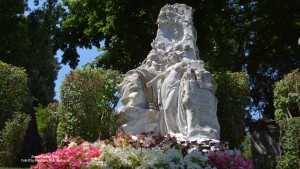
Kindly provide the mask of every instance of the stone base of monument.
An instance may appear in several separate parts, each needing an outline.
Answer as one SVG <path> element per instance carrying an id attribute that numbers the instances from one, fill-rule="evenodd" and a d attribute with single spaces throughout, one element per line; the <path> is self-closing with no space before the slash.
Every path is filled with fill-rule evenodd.
<path id="1" fill-rule="evenodd" d="M 143 109 L 138 107 L 128 106 L 124 106 L 119 109 L 117 115 L 116 113 L 117 119 L 118 119 L 117 124 L 121 125 L 121 131 L 125 133 L 134 135 L 138 133 L 145 132 L 152 132 L 159 133 L 159 111 L 155 109 Z"/>
<path id="2" fill-rule="evenodd" d="M 177 140 L 181 142 L 187 141 L 190 142 L 197 142 L 199 144 L 203 144 L 203 142 L 207 142 L 218 143 L 220 142 L 220 140 L 214 139 L 210 139 L 211 135 L 208 135 L 198 134 L 191 137 L 188 137 L 188 138 L 181 133 L 175 133 L 177 134 L 171 133 L 169 133 L 170 137 L 175 137 L 176 139 Z"/>

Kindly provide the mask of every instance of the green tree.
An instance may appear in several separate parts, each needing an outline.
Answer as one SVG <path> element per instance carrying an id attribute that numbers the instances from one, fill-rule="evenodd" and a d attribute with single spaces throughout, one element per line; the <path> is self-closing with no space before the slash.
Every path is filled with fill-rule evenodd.
<path id="1" fill-rule="evenodd" d="M 27 159 L 31 158 L 31 156 L 39 154 L 41 150 L 38 135 L 34 108 L 40 104 L 45 106 L 52 102 L 55 94 L 54 91 L 54 81 L 56 80 L 59 67 L 57 60 L 54 56 L 55 55 L 54 44 L 56 34 L 59 32 L 59 19 L 63 14 L 64 11 L 61 5 L 57 4 L 57 0 L 47 0 L 42 7 L 32 11 L 25 17 L 24 12 L 28 9 L 26 0 L 19 0 L 17 1 L 1 1 L 0 8 L 0 14 L 1 18 L 0 23 L 2 25 L 0 31 L 0 58 L 3 62 L 24 68 L 29 77 L 28 84 L 29 89 L 27 93 L 28 98 L 22 107 L 22 111 L 30 115 L 32 120 L 30 121 L 29 128 L 26 135 L 24 146 L 22 150 L 20 158 Z M 29 163 L 20 163 L 22 164 L 29 165 Z"/>
<path id="2" fill-rule="evenodd" d="M 75 137 L 79 137 L 88 141 L 94 141 L 98 138 L 107 139 L 113 134 L 111 130 L 111 116 L 114 109 L 117 105 L 119 98 L 116 94 L 117 90 L 116 85 L 119 81 L 120 77 L 116 71 L 89 69 L 82 70 L 75 70 L 66 76 L 61 87 L 61 110 L 59 113 L 59 123 L 57 131 L 57 139 L 59 147 L 62 147 L 62 142 L 66 135 Z"/>
<path id="3" fill-rule="evenodd" d="M 283 3 L 279 0 L 267 0 L 261 1 L 246 2 L 239 8 L 244 7 L 245 15 L 239 20 L 246 23 L 243 29 L 246 38 L 244 42 L 245 46 L 245 52 L 243 61 L 250 77 L 251 88 L 250 95 L 253 101 L 251 105 L 252 110 L 258 109 L 267 118 L 274 118 L 273 93 L 273 87 L 274 83 L 282 78 L 286 74 L 299 67 L 300 65 L 300 55 L 299 46 L 297 46 L 297 40 L 299 36 L 300 22 L 300 12 L 299 10 L 300 2 L 296 0 L 288 0 Z"/>
<path id="4" fill-rule="evenodd" d="M 216 93 L 216 96 L 218 99 L 217 115 L 219 120 L 220 126 L 220 139 L 223 141 L 229 141 L 231 147 L 240 147 L 244 139 L 244 134 L 245 130 L 244 128 L 245 122 L 244 118 L 246 114 L 245 109 L 249 102 L 249 96 L 248 98 L 249 90 L 249 84 L 248 77 L 246 73 L 233 73 L 228 72 L 224 73 L 215 73 L 214 76 L 218 85 L 218 89 Z"/>
<path id="5" fill-rule="evenodd" d="M 0 60 L 4 61 L 5 62 L 8 60 L 12 61 L 13 60 L 17 58 L 16 56 L 20 57 L 24 56 L 24 52 L 29 48 L 30 43 L 27 37 L 26 36 L 26 20 L 23 14 L 24 14 L 25 10 L 27 6 L 26 2 L 23 0 L 18 0 L 14 1 L 1 1 L 0 4 L 0 25 L 1 23 L 0 32 Z"/>
<path id="6" fill-rule="evenodd" d="M 33 103 L 36 107 L 38 102 L 45 105 L 53 101 L 54 94 L 54 81 L 56 80 L 59 67 L 57 60 L 54 56 L 56 51 L 54 51 L 54 36 L 59 29 L 57 26 L 59 19 L 63 14 L 64 11 L 61 5 L 57 4 L 57 1 L 53 0 L 47 0 L 41 9 L 39 8 L 30 12 L 28 16 L 24 16 L 24 12 L 27 7 L 25 1 L 15 1 L 14 4 L 11 2 L 0 2 L 4 4 L 2 6 L 1 4 L 0 15 L 8 16 L 1 18 L 0 24 L 4 26 L 0 30 L 1 37 L 0 38 L 0 60 L 18 67 L 23 67 L 30 78 L 29 83 L 29 94 L 32 98 Z M 15 12 L 11 9 L 15 9 L 14 5 L 19 7 Z M 22 5 L 23 10 L 19 9 Z M 11 27 L 6 25 L 12 25 Z"/>

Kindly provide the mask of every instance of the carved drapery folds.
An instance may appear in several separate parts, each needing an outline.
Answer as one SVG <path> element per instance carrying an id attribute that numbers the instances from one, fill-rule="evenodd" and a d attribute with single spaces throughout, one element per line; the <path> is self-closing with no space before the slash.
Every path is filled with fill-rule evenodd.
<path id="1" fill-rule="evenodd" d="M 181 140 L 194 140 L 219 139 L 219 134 L 220 128 L 216 114 L 217 108 L 217 100 L 215 96 L 217 85 L 210 72 L 205 70 L 203 61 L 198 59 L 198 50 L 196 46 L 196 32 L 193 25 L 192 18 L 192 8 L 183 4 L 176 4 L 172 5 L 165 5 L 161 10 L 157 20 L 158 28 L 156 37 L 151 44 L 152 49 L 140 67 L 127 72 L 125 79 L 119 86 L 121 93 L 123 106 L 119 109 L 117 114 L 119 123 L 123 132 L 134 135 L 140 132 L 145 132 L 154 131 L 163 136 L 169 134 L 176 137 Z"/>

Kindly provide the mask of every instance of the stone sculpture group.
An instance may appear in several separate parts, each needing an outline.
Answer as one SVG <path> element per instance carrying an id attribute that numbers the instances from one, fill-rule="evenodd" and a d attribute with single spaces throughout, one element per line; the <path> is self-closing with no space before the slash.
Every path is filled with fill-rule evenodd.
<path id="1" fill-rule="evenodd" d="M 156 37 L 151 44 L 152 49 L 140 67 L 127 72 L 123 82 L 119 86 L 122 98 L 121 99 L 123 106 L 119 108 L 117 114 L 119 123 L 123 132 L 134 135 L 138 133 L 153 131 L 158 133 L 162 136 L 169 134 L 180 140 L 199 141 L 210 139 L 219 140 L 220 128 L 217 116 L 217 99 L 215 96 L 217 85 L 211 73 L 205 70 L 203 61 L 198 59 L 198 50 L 196 44 L 197 35 L 193 25 L 192 12 L 192 8 L 183 4 L 175 4 L 173 5 L 165 5 L 160 11 L 157 22 L 158 28 Z"/>

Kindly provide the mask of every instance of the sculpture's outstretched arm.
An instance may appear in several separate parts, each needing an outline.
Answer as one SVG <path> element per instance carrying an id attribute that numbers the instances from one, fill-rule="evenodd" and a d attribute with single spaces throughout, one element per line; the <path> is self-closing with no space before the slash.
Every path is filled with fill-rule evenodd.
<path id="1" fill-rule="evenodd" d="M 140 76 L 141 77 L 142 77 L 145 82 L 147 80 L 147 76 L 141 71 L 137 69 L 135 70 Z"/>
<path id="2" fill-rule="evenodd" d="M 150 81 L 146 83 L 146 86 L 149 87 L 153 85 L 155 83 L 160 79 L 165 76 L 166 72 L 164 72 L 158 75 Z"/>

